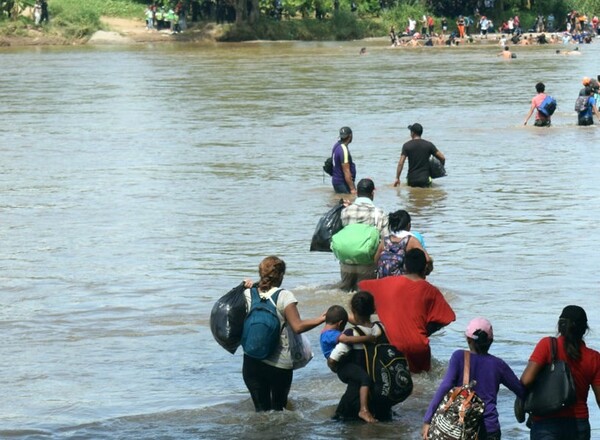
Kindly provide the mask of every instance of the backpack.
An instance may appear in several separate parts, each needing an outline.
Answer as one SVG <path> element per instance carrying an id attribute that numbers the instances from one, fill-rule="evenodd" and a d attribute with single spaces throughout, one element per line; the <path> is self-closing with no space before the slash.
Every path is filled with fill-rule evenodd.
<path id="1" fill-rule="evenodd" d="M 548 95 L 537 108 L 539 113 L 541 113 L 543 116 L 548 117 L 552 115 L 555 111 L 557 107 L 557 101 L 553 97 Z"/>
<path id="2" fill-rule="evenodd" d="M 403 401 L 412 394 L 413 386 L 412 379 L 405 356 L 394 346 L 389 343 L 385 335 L 384 330 L 380 323 L 376 321 L 375 325 L 378 325 L 383 333 L 378 342 L 374 344 L 363 344 L 364 348 L 367 371 L 373 383 L 371 397 L 379 401 L 385 401 L 391 405 L 394 405 Z M 353 327 L 362 337 L 366 334 L 358 327 Z"/>
<path id="3" fill-rule="evenodd" d="M 276 349 L 280 343 L 281 327 L 276 307 L 279 294 L 282 289 L 277 290 L 270 298 L 261 298 L 256 287 L 251 287 L 251 306 L 244 323 L 241 340 L 241 344 L 245 354 L 255 359 L 263 360 L 269 357 Z"/>
<path id="4" fill-rule="evenodd" d="M 485 405 L 483 401 L 477 395 L 473 389 L 475 385 L 475 381 L 469 382 L 470 362 L 470 351 L 464 350 L 464 359 L 463 386 L 459 386 L 455 387 L 448 392 L 439 405 L 431 421 L 428 436 L 428 440 L 476 440 L 480 426 L 482 422 Z"/>
<path id="5" fill-rule="evenodd" d="M 331 248 L 336 258 L 342 263 L 354 265 L 359 265 L 374 264 L 374 257 L 379 244 L 380 234 L 378 229 L 371 225 L 358 223 L 354 223 L 344 227 L 331 237 Z"/>
<path id="6" fill-rule="evenodd" d="M 430 156 L 429 161 L 429 169 L 431 178 L 434 179 L 442 177 L 445 177 L 447 174 L 445 168 L 445 167 L 438 158 L 434 156 Z"/>
<path id="7" fill-rule="evenodd" d="M 328 157 L 324 162 L 323 167 L 323 171 L 329 175 L 332 175 L 333 173 L 333 161 L 332 157 Z"/>
<path id="8" fill-rule="evenodd" d="M 377 270 L 377 278 L 382 278 L 394 275 L 402 275 L 404 272 L 403 265 L 406 252 L 406 247 L 411 236 L 408 232 L 399 242 L 394 242 L 388 237 L 384 237 L 384 248 L 379 258 Z"/>
<path id="9" fill-rule="evenodd" d="M 578 97 L 575 102 L 574 110 L 579 113 L 582 112 L 586 111 L 589 103 L 589 96 L 578 96 Z"/>

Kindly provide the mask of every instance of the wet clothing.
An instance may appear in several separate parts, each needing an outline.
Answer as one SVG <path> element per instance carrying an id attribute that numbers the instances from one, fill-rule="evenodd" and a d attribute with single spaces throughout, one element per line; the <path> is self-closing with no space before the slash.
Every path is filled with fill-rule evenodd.
<path id="1" fill-rule="evenodd" d="M 359 288 L 368 291 L 374 296 L 376 309 L 379 317 L 386 329 L 387 336 L 391 344 L 404 353 L 407 359 L 411 372 L 416 373 L 423 371 L 429 371 L 431 367 L 431 354 L 429 344 L 429 329 L 433 323 L 438 326 L 446 326 L 456 319 L 455 313 L 437 288 L 425 280 L 414 281 L 404 276 L 396 276 L 375 280 L 367 280 L 359 282 Z"/>
<path id="2" fill-rule="evenodd" d="M 354 183 L 356 176 L 356 167 L 352 159 L 348 146 L 341 141 L 337 141 L 334 145 L 332 149 L 333 170 L 332 177 L 332 185 L 337 193 L 350 193 L 351 189 L 347 185 L 342 167 L 342 164 L 349 163 L 352 180 Z"/>
<path id="3" fill-rule="evenodd" d="M 477 394 L 485 402 L 484 421 L 486 432 L 490 434 L 500 432 L 497 407 L 497 397 L 500 384 L 504 385 L 522 399 L 525 397 L 525 388 L 510 367 L 501 359 L 489 354 L 482 354 L 470 353 L 470 368 L 469 379 L 477 382 L 474 388 Z M 464 358 L 464 350 L 457 350 L 451 355 L 447 371 L 430 404 L 424 418 L 424 423 L 430 423 L 435 411 L 447 392 L 456 386 L 461 386 L 463 382 Z"/>
<path id="4" fill-rule="evenodd" d="M 546 126 L 550 125 L 551 118 L 547 117 L 540 113 L 538 109 L 546 97 L 547 95 L 544 93 L 539 93 L 531 99 L 532 105 L 534 105 L 536 109 L 535 123 L 533 124 L 536 126 Z"/>
<path id="5" fill-rule="evenodd" d="M 583 126 L 594 125 L 593 118 L 593 106 L 596 105 L 596 101 L 594 97 L 590 96 L 588 99 L 585 110 L 578 112 L 578 125 Z"/>
<path id="6" fill-rule="evenodd" d="M 370 379 L 367 373 L 366 360 L 364 352 L 364 344 L 354 344 L 351 346 L 347 344 L 339 343 L 332 352 L 330 357 L 339 363 L 338 372 L 338 376 L 347 386 L 346 390 L 340 401 L 336 410 L 335 418 L 347 420 L 357 419 L 360 408 L 360 387 L 367 384 L 371 385 Z M 383 402 L 373 397 L 370 392 L 369 401 L 369 409 L 376 419 L 383 421 L 391 419 L 391 407 L 388 402 Z M 383 334 L 380 325 L 373 325 L 372 327 L 358 326 L 366 335 L 373 335 L 378 337 Z M 357 336 L 361 335 L 353 328 L 349 328 L 343 333 L 352 336 Z"/>
<path id="7" fill-rule="evenodd" d="M 265 411 L 272 410 L 281 411 L 285 407 L 293 378 L 293 367 L 287 331 L 282 331 L 279 345 L 267 359 L 259 360 L 244 355 L 242 372 L 244 381 L 251 395 L 256 411 Z M 292 292 L 282 289 L 277 299 L 276 308 L 282 330 L 285 323 L 285 308 L 289 305 L 298 302 Z M 279 287 L 274 287 L 266 292 L 259 291 L 260 298 L 269 298 L 278 291 Z M 251 306 L 251 290 L 247 288 L 244 292 L 248 311 Z"/>
<path id="8" fill-rule="evenodd" d="M 430 157 L 439 151 L 434 144 L 421 138 L 412 139 L 403 145 L 401 155 L 407 157 L 408 161 L 408 168 L 407 181 L 409 186 L 418 187 L 427 187 L 431 185 L 431 178 L 429 162 Z"/>
<path id="9" fill-rule="evenodd" d="M 375 226 L 380 232 L 387 231 L 388 225 L 388 217 L 382 209 L 376 207 L 371 199 L 367 197 L 358 197 L 352 204 L 342 210 L 341 215 L 341 221 L 343 226 L 357 223 Z M 341 290 L 350 291 L 357 290 L 358 281 L 376 278 L 376 272 L 377 266 L 374 261 L 372 264 L 359 265 L 340 263 L 340 271 L 341 281 L 338 286 Z"/>

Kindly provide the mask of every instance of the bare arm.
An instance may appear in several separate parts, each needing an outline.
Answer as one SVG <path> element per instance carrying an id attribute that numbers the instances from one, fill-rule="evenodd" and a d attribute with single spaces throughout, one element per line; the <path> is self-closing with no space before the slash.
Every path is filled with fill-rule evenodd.
<path id="1" fill-rule="evenodd" d="M 308 319 L 301 319 L 296 302 L 288 305 L 285 309 L 285 315 L 286 321 L 292 329 L 296 334 L 300 334 L 310 330 L 322 324 L 325 320 L 325 312 L 320 316 L 314 318 Z"/>
<path id="2" fill-rule="evenodd" d="M 397 166 L 396 177 L 394 184 L 394 188 L 400 184 L 400 178 L 404 165 L 405 159 L 406 161 L 406 157 L 405 155 L 401 155 Z"/>
<path id="3" fill-rule="evenodd" d="M 351 194 L 356 194 L 356 191 L 353 180 L 352 181 L 352 176 L 349 163 L 343 163 L 342 165 L 342 169 L 344 176 L 344 178 L 346 183 L 350 189 Z"/>
<path id="4" fill-rule="evenodd" d="M 598 118 L 600 121 L 600 112 L 598 110 L 596 105 L 594 105 L 593 104 L 592 109 L 594 113 Z"/>
<path id="5" fill-rule="evenodd" d="M 384 247 L 384 241 L 382 238 L 380 241 L 374 257 L 374 263 L 377 264 Z"/>
<path id="6" fill-rule="evenodd" d="M 438 150 L 435 154 L 435 156 L 439 159 L 443 166 L 444 164 L 445 166 L 445 161 L 446 161 L 445 157 L 442 152 Z"/>
<path id="7" fill-rule="evenodd" d="M 532 104 L 528 113 L 525 119 L 524 124 L 525 125 L 527 125 L 528 120 L 529 120 L 533 113 L 535 109 L 535 106 L 536 105 Z"/>
<path id="8" fill-rule="evenodd" d="M 339 342 L 347 344 L 351 344 L 368 343 L 375 342 L 377 338 L 373 335 L 350 336 L 342 333 L 338 339 L 338 343 Z"/>
<path id="9" fill-rule="evenodd" d="M 526 388 L 528 388 L 532 385 L 540 371 L 541 371 L 544 366 L 532 361 L 529 361 L 526 367 L 521 376 L 521 381 Z"/>

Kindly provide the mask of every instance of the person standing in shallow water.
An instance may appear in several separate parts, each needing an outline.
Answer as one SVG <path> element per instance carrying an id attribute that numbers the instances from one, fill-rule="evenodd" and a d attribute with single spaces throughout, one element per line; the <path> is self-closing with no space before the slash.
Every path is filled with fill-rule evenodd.
<path id="1" fill-rule="evenodd" d="M 293 367 L 287 331 L 281 331 L 279 344 L 273 353 L 264 360 L 255 359 L 244 353 L 243 366 L 242 370 L 244 382 L 248 389 L 257 412 L 273 410 L 281 411 L 286 407 L 293 376 Z M 284 325 L 289 326 L 297 335 L 310 330 L 325 322 L 325 314 L 311 319 L 301 319 L 297 306 L 298 302 L 293 293 L 284 289 L 280 289 L 286 269 L 285 262 L 276 256 L 270 256 L 263 259 L 259 266 L 259 273 L 260 279 L 257 286 L 259 297 L 273 301 L 271 297 L 279 291 L 275 305 L 282 330 Z M 245 295 L 248 311 L 252 303 L 251 290 L 254 283 L 250 280 L 245 280 Z"/>
<path id="2" fill-rule="evenodd" d="M 530 440 L 591 440 L 591 431 L 587 402 L 590 386 L 594 392 L 596 403 L 600 409 L 600 353 L 587 347 L 583 338 L 589 329 L 587 315 L 584 309 L 576 305 L 569 305 L 563 309 L 558 321 L 557 359 L 565 361 L 569 367 L 574 380 L 576 392 L 576 399 L 575 403 L 547 416 L 534 416 L 530 433 Z M 530 388 L 543 368 L 551 362 L 551 337 L 545 337 L 538 342 L 521 377 L 522 384 Z"/>
<path id="3" fill-rule="evenodd" d="M 545 90 L 545 86 L 543 82 L 538 82 L 535 87 L 536 87 L 537 95 L 532 98 L 531 102 L 531 106 L 529 111 L 524 121 L 524 125 L 527 125 L 527 123 L 535 110 L 536 114 L 534 125 L 538 127 L 543 127 L 551 125 L 551 120 L 550 116 L 546 116 L 539 112 L 538 108 L 542 103 L 546 97 Z"/>
<path id="4" fill-rule="evenodd" d="M 353 139 L 353 134 L 350 127 L 342 127 L 339 131 L 339 138 L 332 148 L 332 160 L 333 164 L 332 181 L 332 185 L 335 192 L 344 194 L 356 194 L 355 180 L 356 178 L 356 167 L 353 161 L 348 147 Z"/>
<path id="5" fill-rule="evenodd" d="M 442 165 L 445 165 L 445 157 L 442 152 L 438 150 L 434 144 L 421 138 L 423 131 L 422 125 L 417 123 L 407 126 L 410 131 L 411 139 L 403 145 L 400 158 L 397 166 L 396 177 L 394 183 L 394 187 L 399 186 L 401 174 L 406 160 L 408 159 L 408 165 L 407 182 L 410 187 L 427 187 L 431 186 L 432 181 L 429 161 L 431 156 L 435 156 L 440 161 Z"/>

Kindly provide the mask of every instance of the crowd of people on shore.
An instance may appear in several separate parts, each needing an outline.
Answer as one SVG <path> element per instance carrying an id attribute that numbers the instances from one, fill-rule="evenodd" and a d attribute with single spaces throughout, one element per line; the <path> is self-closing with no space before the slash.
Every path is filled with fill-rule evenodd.
<path id="1" fill-rule="evenodd" d="M 407 25 L 399 34 L 392 25 L 389 36 L 392 47 L 439 46 L 456 46 L 463 44 L 474 43 L 476 39 L 485 40 L 492 38 L 500 42 L 503 48 L 509 41 L 515 45 L 554 44 L 589 44 L 595 36 L 600 36 L 599 19 L 595 14 L 591 20 L 585 15 L 572 10 L 568 15 L 563 26 L 559 30 L 555 25 L 555 19 L 553 13 L 547 16 L 539 15 L 531 28 L 524 30 L 521 25 L 521 21 L 518 15 L 510 17 L 497 28 L 491 18 L 481 14 L 476 10 L 473 17 L 460 15 L 456 20 L 451 31 L 446 17 L 441 17 L 439 27 L 431 15 L 425 15 L 418 21 L 422 24 L 419 30 L 417 20 L 409 16 Z"/>

